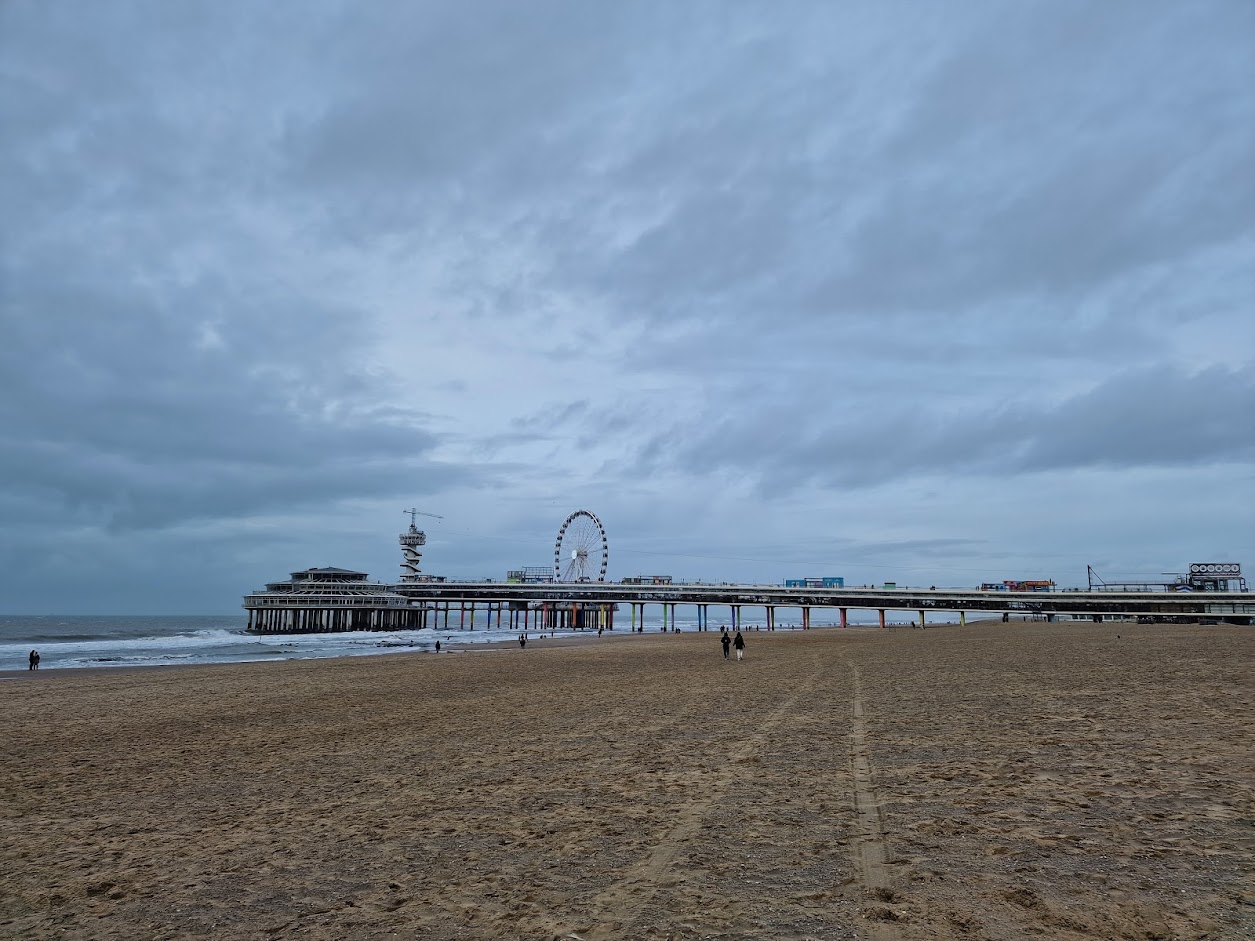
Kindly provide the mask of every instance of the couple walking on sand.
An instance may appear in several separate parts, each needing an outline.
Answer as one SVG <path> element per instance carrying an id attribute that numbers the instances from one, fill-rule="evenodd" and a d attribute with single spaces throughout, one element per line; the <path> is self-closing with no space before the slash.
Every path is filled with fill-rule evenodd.
<path id="1" fill-rule="evenodd" d="M 736 659 L 739 661 L 743 660 L 744 654 L 745 642 L 741 633 L 738 629 L 733 639 L 724 628 L 721 638 L 724 659 L 728 659 L 730 646 L 736 649 Z"/>

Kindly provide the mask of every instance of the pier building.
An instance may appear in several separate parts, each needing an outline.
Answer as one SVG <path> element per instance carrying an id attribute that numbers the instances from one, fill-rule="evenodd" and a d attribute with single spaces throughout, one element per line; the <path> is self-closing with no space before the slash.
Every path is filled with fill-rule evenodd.
<path id="1" fill-rule="evenodd" d="M 410 629 L 424 627 L 427 608 L 383 585 L 370 582 L 366 573 L 331 567 L 325 567 L 293 572 L 288 580 L 267 584 L 264 591 L 254 592 L 244 598 L 244 606 L 248 613 L 247 630 L 254 633 L 302 633 Z"/>

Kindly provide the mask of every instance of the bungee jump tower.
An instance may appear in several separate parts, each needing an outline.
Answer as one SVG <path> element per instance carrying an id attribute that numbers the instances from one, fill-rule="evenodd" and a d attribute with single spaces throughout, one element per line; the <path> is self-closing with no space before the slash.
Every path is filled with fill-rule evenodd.
<path id="1" fill-rule="evenodd" d="M 426 544 L 426 534 L 416 527 L 416 517 L 421 515 L 443 520 L 443 517 L 412 508 L 405 511 L 411 518 L 408 531 L 400 535 L 399 541 L 403 554 L 401 583 L 418 583 L 444 579 L 435 579 L 421 574 L 422 547 Z"/>

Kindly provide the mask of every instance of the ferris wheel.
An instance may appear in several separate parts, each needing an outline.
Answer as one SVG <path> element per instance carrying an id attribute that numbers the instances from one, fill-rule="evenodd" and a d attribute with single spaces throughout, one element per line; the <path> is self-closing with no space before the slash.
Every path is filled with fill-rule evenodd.
<path id="1" fill-rule="evenodd" d="M 605 581 L 608 562 L 608 544 L 605 532 L 599 519 L 593 514 L 585 510 L 578 510 L 566 518 L 558 533 L 555 545 L 554 578 L 560 582 Z"/>

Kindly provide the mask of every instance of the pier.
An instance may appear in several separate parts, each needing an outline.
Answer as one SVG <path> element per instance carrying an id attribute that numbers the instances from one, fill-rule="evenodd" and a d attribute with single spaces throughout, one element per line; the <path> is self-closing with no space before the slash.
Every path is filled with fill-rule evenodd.
<path id="1" fill-rule="evenodd" d="M 695 607 L 698 630 L 709 626 L 711 616 L 735 629 L 751 618 L 771 630 L 781 609 L 800 610 L 803 630 L 810 627 L 817 615 L 847 627 L 850 611 L 875 611 L 882 627 L 888 613 L 908 613 L 913 621 L 926 626 L 928 616 L 951 615 L 963 624 L 969 615 L 1117 620 L 1207 621 L 1248 624 L 1255 615 L 1255 592 L 1169 592 L 1081 590 L 1017 592 L 970 589 L 861 588 L 823 589 L 759 585 L 628 585 L 612 583 L 556 583 L 522 584 L 436 581 L 382 585 L 368 583 L 360 572 L 349 585 L 340 577 L 318 579 L 309 575 L 329 571 L 316 569 L 293 575 L 294 582 L 279 583 L 245 598 L 250 630 L 261 632 L 416 629 L 426 627 L 447 630 L 504 629 L 520 630 L 571 629 L 613 630 L 627 620 L 629 630 L 643 631 L 647 608 L 660 613 L 663 630 L 674 624 L 679 605 Z M 622 607 L 631 612 L 623 619 Z"/>
<path id="2" fill-rule="evenodd" d="M 365 573 L 335 568 L 315 568 L 293 573 L 287 581 L 271 583 L 244 598 L 250 633 L 279 633 L 404 630 L 430 628 L 444 630 L 616 630 L 643 632 L 647 611 L 660 614 L 660 630 L 673 630 L 680 605 L 695 609 L 698 630 L 709 629 L 711 615 L 731 629 L 741 628 L 748 618 L 771 631 L 782 608 L 800 611 L 802 629 L 809 629 L 816 612 L 833 624 L 848 628 L 851 611 L 876 612 L 879 627 L 886 627 L 886 615 L 908 613 L 910 622 L 926 628 L 929 615 L 952 617 L 964 624 L 970 614 L 1011 618 L 1126 620 L 1251 624 L 1255 613 L 1255 593 L 1248 592 L 1237 563 L 1193 564 L 1188 579 L 1153 586 L 1149 583 L 1094 587 L 1093 569 L 1088 589 L 1057 589 L 1051 581 L 989 583 L 976 588 L 846 587 L 840 578 L 786 580 L 783 585 L 673 583 L 668 576 L 629 577 L 618 583 L 604 581 L 608 549 L 604 530 L 595 515 L 577 510 L 560 529 L 552 580 L 527 577 L 532 568 L 512 571 L 507 581 L 454 581 L 420 572 L 425 535 L 417 529 L 414 510 L 408 532 L 399 537 L 404 558 L 401 579 L 397 584 L 371 583 Z M 568 551 L 565 542 L 575 532 L 580 540 Z"/>

